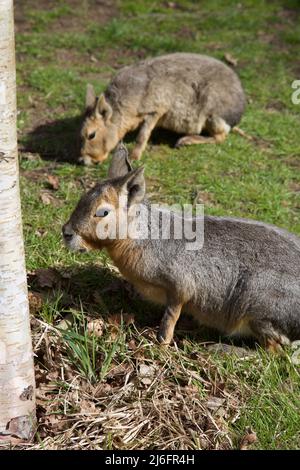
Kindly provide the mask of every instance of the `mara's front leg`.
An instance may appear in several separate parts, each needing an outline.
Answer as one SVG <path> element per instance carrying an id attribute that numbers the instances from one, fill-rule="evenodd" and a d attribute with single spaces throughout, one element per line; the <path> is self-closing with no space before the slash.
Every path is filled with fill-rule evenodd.
<path id="1" fill-rule="evenodd" d="M 165 311 L 161 321 L 158 333 L 157 338 L 159 342 L 164 345 L 168 345 L 172 341 L 174 332 L 175 326 L 180 316 L 183 304 L 178 302 L 170 302 Z"/>
<path id="2" fill-rule="evenodd" d="M 140 129 L 137 138 L 137 142 L 131 154 L 131 158 L 136 160 L 140 159 L 142 154 L 146 147 L 148 141 L 153 130 L 157 124 L 161 116 L 157 113 L 153 113 L 146 116 Z"/>

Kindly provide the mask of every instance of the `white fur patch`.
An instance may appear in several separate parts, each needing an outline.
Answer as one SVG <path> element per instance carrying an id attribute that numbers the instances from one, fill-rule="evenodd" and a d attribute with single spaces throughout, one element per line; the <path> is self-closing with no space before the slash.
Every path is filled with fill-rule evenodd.
<path id="1" fill-rule="evenodd" d="M 82 250 L 87 248 L 82 244 L 82 239 L 78 234 L 74 234 L 71 240 L 69 241 L 64 240 L 66 247 L 72 251 L 77 251 Z"/>
<path id="2" fill-rule="evenodd" d="M 231 126 L 229 125 L 224 121 L 223 120 L 224 131 L 227 135 L 230 131 L 231 129 Z"/>

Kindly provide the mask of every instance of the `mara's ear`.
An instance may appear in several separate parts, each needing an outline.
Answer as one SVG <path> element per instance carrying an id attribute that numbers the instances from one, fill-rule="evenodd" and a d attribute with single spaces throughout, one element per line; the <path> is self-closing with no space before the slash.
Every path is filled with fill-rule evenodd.
<path id="1" fill-rule="evenodd" d="M 127 175 L 131 170 L 132 172 L 132 167 L 129 161 L 128 151 L 124 144 L 120 142 L 113 153 L 110 166 L 108 172 L 108 178 L 116 178 L 121 177 Z"/>
<path id="2" fill-rule="evenodd" d="M 103 93 L 101 95 L 98 100 L 96 107 L 96 113 L 100 114 L 104 121 L 109 121 L 112 115 L 112 109 L 110 105 L 107 101 Z"/>
<path id="3" fill-rule="evenodd" d="M 142 166 L 132 171 L 122 178 L 120 182 L 120 192 L 127 195 L 128 207 L 133 204 L 138 204 L 144 199 L 145 195 L 146 188 L 144 174 L 144 167 Z"/>
<path id="4" fill-rule="evenodd" d="M 89 84 L 88 83 L 86 90 L 86 98 L 85 103 L 86 109 L 92 109 L 95 107 L 96 101 L 96 96 L 93 85 Z"/>

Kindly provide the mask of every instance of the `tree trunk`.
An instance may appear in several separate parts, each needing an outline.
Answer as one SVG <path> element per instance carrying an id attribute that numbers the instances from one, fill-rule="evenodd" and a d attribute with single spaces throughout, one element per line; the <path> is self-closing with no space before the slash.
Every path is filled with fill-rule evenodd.
<path id="1" fill-rule="evenodd" d="M 30 330 L 28 300 L 22 229 L 19 184 L 16 121 L 16 85 L 13 4 L 13 0 L 0 0 L 0 440 L 9 440 L 15 438 L 28 439 L 32 437 L 35 427 L 34 371 Z"/>

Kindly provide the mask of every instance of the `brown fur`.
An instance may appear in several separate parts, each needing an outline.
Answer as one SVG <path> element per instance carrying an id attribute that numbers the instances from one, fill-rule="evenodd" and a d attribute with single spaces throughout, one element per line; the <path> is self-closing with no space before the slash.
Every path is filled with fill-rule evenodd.
<path id="1" fill-rule="evenodd" d="M 145 298 L 151 301 L 156 298 L 157 303 L 164 304 L 166 303 L 167 295 L 166 290 L 162 287 L 141 279 L 137 274 L 143 265 L 143 250 L 136 248 L 132 240 L 130 239 L 126 239 L 122 240 L 114 240 L 107 248 L 108 253 L 121 273 L 127 281 L 134 285 L 137 291 Z"/>
<path id="2" fill-rule="evenodd" d="M 178 140 L 177 146 L 205 143 L 219 143 L 224 140 L 232 127 L 239 122 L 245 108 L 245 96 L 238 77 L 228 66 L 213 58 L 196 54 L 176 53 L 147 60 L 120 70 L 111 82 L 103 95 L 98 100 L 91 85 L 88 86 L 86 100 L 86 115 L 81 132 L 82 145 L 81 160 L 86 164 L 104 161 L 109 153 L 128 132 L 139 128 L 136 144 L 132 152 L 132 159 L 140 159 L 155 126 L 186 135 Z M 202 131 L 206 131 L 210 137 L 198 137 Z"/>

